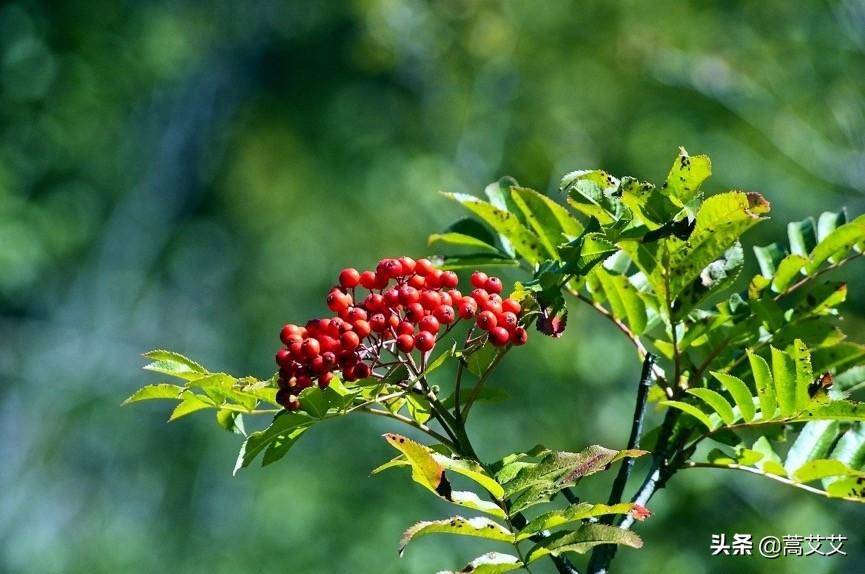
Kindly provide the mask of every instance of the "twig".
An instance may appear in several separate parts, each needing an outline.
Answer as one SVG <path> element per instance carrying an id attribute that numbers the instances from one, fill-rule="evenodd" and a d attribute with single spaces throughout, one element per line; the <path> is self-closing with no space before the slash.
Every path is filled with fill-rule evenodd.
<path id="1" fill-rule="evenodd" d="M 680 446 L 679 441 L 671 442 L 673 430 L 681 412 L 675 409 L 668 409 L 660 430 L 657 443 L 653 452 L 653 460 L 651 468 L 637 492 L 631 499 L 633 503 L 645 506 L 657 490 L 663 488 L 676 469 L 669 457 Z M 589 574 L 607 574 L 609 565 L 614 558 L 618 548 L 614 545 L 600 545 L 593 550 L 589 563 L 588 570 Z M 628 514 L 618 527 L 625 530 L 630 528 L 635 519 L 633 514 Z"/>
<path id="2" fill-rule="evenodd" d="M 640 380 L 638 386 L 634 413 L 631 430 L 627 445 L 627 449 L 634 449 L 639 447 L 649 390 L 652 384 L 652 367 L 655 361 L 655 356 L 649 352 L 644 359 Z M 619 503 L 631 473 L 635 459 L 628 457 L 621 465 L 612 487 L 608 504 L 613 505 Z M 613 522 L 613 514 L 602 518 L 602 522 L 610 524 Z"/>
<path id="3" fill-rule="evenodd" d="M 796 482 L 788 478 L 778 475 L 767 473 L 757 468 L 745 466 L 737 464 L 718 464 L 706 462 L 689 462 L 683 464 L 682 469 L 693 468 L 728 469 L 744 471 L 753 474 L 774 480 L 781 483 L 829 498 L 848 500 L 862 503 L 862 498 L 830 496 L 827 492 L 808 485 Z"/>
<path id="4" fill-rule="evenodd" d="M 364 407 L 358 411 L 374 415 L 387 417 L 404 423 L 413 427 L 425 433 L 439 441 L 454 451 L 458 450 L 454 442 L 431 428 L 412 419 L 403 415 L 386 410 L 368 407 Z"/>
<path id="5" fill-rule="evenodd" d="M 467 420 L 470 410 L 475 402 L 478 398 L 488 377 L 507 352 L 507 348 L 497 354 L 493 360 L 487 368 L 482 374 L 473 389 L 466 403 L 463 413 L 463 420 Z"/>
<path id="6" fill-rule="evenodd" d="M 461 420 L 461 404 L 460 397 L 462 376 L 466 365 L 466 361 L 464 357 L 460 356 L 458 360 L 459 363 L 455 381 L 454 402 L 454 412 L 457 420 Z"/>

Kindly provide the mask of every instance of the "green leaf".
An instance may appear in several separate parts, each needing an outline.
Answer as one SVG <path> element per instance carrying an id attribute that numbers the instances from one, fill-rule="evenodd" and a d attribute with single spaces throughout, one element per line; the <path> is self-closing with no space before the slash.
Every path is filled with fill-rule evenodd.
<path id="1" fill-rule="evenodd" d="M 858 423 L 844 432 L 832 450 L 831 454 L 831 458 L 842 462 L 850 468 L 860 470 L 865 469 L 865 424 Z M 823 481 L 824 488 L 836 480 L 831 479 Z"/>
<path id="2" fill-rule="evenodd" d="M 479 557 L 473 560 L 469 563 L 460 571 L 444 571 L 438 573 L 440 574 L 501 574 L 522 568 L 524 564 L 516 557 L 511 555 L 494 552 L 490 552 Z"/>
<path id="3" fill-rule="evenodd" d="M 510 257 L 500 255 L 480 253 L 482 254 L 450 255 L 429 258 L 440 270 L 451 270 L 476 269 L 480 267 L 515 267 L 519 266 L 519 261 Z"/>
<path id="4" fill-rule="evenodd" d="M 792 254 L 785 257 L 779 264 L 774 278 L 771 285 L 773 291 L 777 293 L 784 292 L 799 275 L 804 266 L 808 263 L 808 258 L 803 255 Z"/>
<path id="5" fill-rule="evenodd" d="M 236 434 L 245 435 L 245 431 L 244 427 L 243 418 L 241 413 L 226 409 L 219 409 L 216 414 L 217 424 L 228 431 Z"/>
<path id="6" fill-rule="evenodd" d="M 417 422 L 423 424 L 429 420 L 431 416 L 431 406 L 427 398 L 414 393 L 409 393 L 406 396 L 409 415 Z"/>
<path id="7" fill-rule="evenodd" d="M 775 387 L 775 392 L 782 416 L 788 416 L 796 413 L 797 397 L 796 368 L 792 358 L 787 354 L 771 346 L 772 366 L 772 370 Z"/>
<path id="8" fill-rule="evenodd" d="M 685 392 L 699 398 L 714 411 L 717 413 L 725 425 L 732 425 L 737 418 L 734 414 L 733 409 L 729 402 L 719 393 L 710 389 L 704 388 L 691 388 Z"/>
<path id="9" fill-rule="evenodd" d="M 445 193 L 446 196 L 457 201 L 480 218 L 512 244 L 516 252 L 529 263 L 534 265 L 546 258 L 539 244 L 539 239 L 526 229 L 513 213 L 498 208 L 471 195 L 452 193 Z"/>
<path id="10" fill-rule="evenodd" d="M 759 194 L 734 191 L 711 196 L 701 206 L 696 216 L 696 223 L 693 231 L 686 242 L 673 237 L 667 239 L 669 246 L 669 266 L 668 270 L 670 297 L 675 299 L 686 286 L 699 277 L 701 273 L 709 264 L 718 259 L 732 246 L 745 231 L 763 219 L 761 215 L 769 211 L 769 204 Z"/>
<path id="11" fill-rule="evenodd" d="M 185 388 L 184 387 L 165 383 L 147 385 L 140 388 L 121 404 L 124 405 L 146 400 L 165 399 L 177 400 Z"/>
<path id="12" fill-rule="evenodd" d="M 754 419 L 756 412 L 751 392 L 746 383 L 737 377 L 728 374 L 713 371 L 711 373 L 731 395 L 745 421 L 749 422 Z"/>
<path id="13" fill-rule="evenodd" d="M 565 208 L 546 196 L 531 189 L 514 186 L 511 190 L 511 198 L 523 213 L 525 219 L 540 239 L 551 258 L 558 258 L 558 246 L 571 238 L 579 236 L 583 230 L 582 226 Z"/>
<path id="14" fill-rule="evenodd" d="M 792 253 L 797 255 L 808 256 L 817 244 L 816 233 L 816 226 L 813 218 L 809 217 L 801 221 L 788 223 L 788 237 Z"/>
<path id="15" fill-rule="evenodd" d="M 809 388 L 814 378 L 811 362 L 811 356 L 809 351 L 801 339 L 796 339 L 792 345 L 791 356 L 795 366 L 796 391 L 795 395 L 796 401 L 796 409 L 801 410 L 807 408 L 810 402 Z"/>
<path id="16" fill-rule="evenodd" d="M 680 148 L 678 156 L 672 167 L 662 188 L 672 201 L 679 206 L 684 206 L 697 196 L 702 184 L 711 174 L 711 161 L 707 155 L 689 156 L 685 148 Z"/>
<path id="17" fill-rule="evenodd" d="M 544 455 L 538 463 L 519 470 L 512 479 L 505 483 L 505 496 L 509 498 L 533 486 L 539 486 L 546 490 L 554 492 L 573 484 L 580 478 L 603 470 L 609 465 L 622 458 L 641 456 L 647 452 L 640 450 L 626 450 L 618 451 L 605 448 L 597 445 L 593 445 L 578 453 L 558 451 L 549 452 Z"/>
<path id="18" fill-rule="evenodd" d="M 760 411 L 764 420 L 773 418 L 777 409 L 777 401 L 775 391 L 775 386 L 769 366 L 765 359 L 748 349 L 747 353 L 755 383 L 760 405 Z"/>
<path id="19" fill-rule="evenodd" d="M 435 533 L 455 534 L 465 536 L 478 537 L 490 540 L 512 543 L 514 539 L 514 534 L 497 522 L 484 517 L 478 517 L 467 519 L 460 516 L 456 516 L 448 519 L 432 521 L 422 521 L 412 526 L 405 531 L 400 541 L 399 555 L 403 554 L 408 543 L 420 537 Z"/>
<path id="20" fill-rule="evenodd" d="M 786 472 L 777 453 L 775 452 L 766 436 L 760 436 L 754 443 L 752 447 L 754 451 L 763 455 L 763 457 L 756 466 L 768 474 L 773 474 L 781 476 L 786 476 Z"/>
<path id="21" fill-rule="evenodd" d="M 384 437 L 387 442 L 403 454 L 411 467 L 413 480 L 433 492 L 440 495 L 444 492 L 450 493 L 450 486 L 444 474 L 444 469 L 434 458 L 430 449 L 404 436 L 392 433 L 385 433 Z"/>
<path id="22" fill-rule="evenodd" d="M 621 217 L 624 206 L 616 195 L 619 182 L 616 178 L 601 170 L 579 170 L 567 174 L 561 179 L 560 190 L 567 194 L 568 203 L 574 208 L 587 215 L 594 217 L 602 224 L 609 224 Z"/>
<path id="23" fill-rule="evenodd" d="M 772 279 L 776 273 L 777 267 L 784 258 L 785 254 L 781 246 L 776 242 L 766 246 L 757 246 L 753 247 L 754 252 L 760 268 L 760 272 L 766 279 Z"/>
<path id="24" fill-rule="evenodd" d="M 154 350 L 144 354 L 143 356 L 155 361 L 143 367 L 144 369 L 168 375 L 187 380 L 193 380 L 208 374 L 207 370 L 203 366 L 180 354 L 171 351 L 163 350 Z"/>
<path id="25" fill-rule="evenodd" d="M 829 260 L 833 255 L 846 253 L 855 245 L 865 239 L 865 220 L 857 219 L 850 223 L 840 226 L 833 231 L 822 241 L 818 244 L 811 253 L 811 261 L 806 267 L 806 272 L 809 274 L 816 272 L 822 264 Z"/>
<path id="26" fill-rule="evenodd" d="M 635 288 L 624 275 L 613 275 L 601 266 L 597 266 L 592 269 L 592 276 L 596 278 L 605 298 L 609 303 L 613 316 L 626 322 L 634 333 L 641 334 L 647 325 L 647 315 L 645 303 Z"/>
<path id="27" fill-rule="evenodd" d="M 788 452 L 784 465 L 787 474 L 793 476 L 796 471 L 806 463 L 813 460 L 823 458 L 827 456 L 838 433 L 839 425 L 838 421 L 825 420 L 811 421 L 804 426 Z"/>
<path id="28" fill-rule="evenodd" d="M 643 544 L 642 539 L 634 533 L 628 530 L 623 530 L 617 527 L 603 524 L 585 524 L 574 531 L 565 531 L 552 536 L 537 545 L 530 550 L 526 558 L 527 564 L 547 555 L 551 554 L 557 556 L 565 552 L 572 552 L 583 554 L 594 547 L 603 544 L 613 544 L 629 546 L 635 548 L 641 548 Z"/>
<path id="29" fill-rule="evenodd" d="M 451 246 L 464 247 L 468 247 L 499 253 L 499 249 L 474 237 L 454 232 L 445 232 L 447 233 L 431 234 L 428 238 L 428 245 L 432 246 L 437 243 L 442 243 Z"/>
<path id="30" fill-rule="evenodd" d="M 187 391 L 183 394 L 180 402 L 175 408 L 170 415 L 169 422 L 173 421 L 197 411 L 210 408 L 214 408 L 217 406 L 206 397 Z"/>
<path id="31" fill-rule="evenodd" d="M 447 470 L 464 476 L 472 480 L 483 487 L 493 496 L 497 499 L 502 499 L 504 496 L 504 488 L 492 477 L 476 462 L 466 459 L 455 458 L 439 453 L 433 452 L 433 456 L 436 462 Z"/>
<path id="32" fill-rule="evenodd" d="M 277 415 L 267 428 L 250 434 L 240 449 L 234 470 L 235 475 L 239 470 L 248 466 L 258 455 L 272 444 L 279 441 L 291 441 L 291 445 L 299 434 L 291 438 L 292 434 L 298 429 L 310 426 L 316 421 L 305 413 L 283 411 Z"/>
<path id="33" fill-rule="evenodd" d="M 713 430 L 715 426 L 708 415 L 697 407 L 693 405 L 679 401 L 669 400 L 659 401 L 660 405 L 678 409 L 690 415 L 706 426 L 709 430 Z"/>
<path id="34" fill-rule="evenodd" d="M 268 444 L 262 458 L 262 466 L 266 466 L 275 462 L 283 458 L 294 445 L 303 433 L 308 430 L 311 426 L 303 426 L 292 429 L 283 435 L 279 435 L 275 440 Z"/>
<path id="35" fill-rule="evenodd" d="M 483 346 L 466 357 L 466 365 L 469 372 L 479 377 L 489 368 L 499 351 L 497 348 L 487 341 Z"/>
<path id="36" fill-rule="evenodd" d="M 629 514 L 634 508 L 634 503 L 619 503 L 614 505 L 598 504 L 592 504 L 583 502 L 542 514 L 532 520 L 521 530 L 516 539 L 519 542 L 545 530 L 551 530 L 555 528 L 594 517 L 615 514 Z"/>
<path id="37" fill-rule="evenodd" d="M 805 483 L 825 479 L 831 477 L 840 477 L 853 475 L 859 477 L 865 476 L 865 473 L 858 472 L 851 469 L 841 461 L 825 459 L 817 459 L 808 461 L 798 468 L 791 476 L 795 481 Z"/>

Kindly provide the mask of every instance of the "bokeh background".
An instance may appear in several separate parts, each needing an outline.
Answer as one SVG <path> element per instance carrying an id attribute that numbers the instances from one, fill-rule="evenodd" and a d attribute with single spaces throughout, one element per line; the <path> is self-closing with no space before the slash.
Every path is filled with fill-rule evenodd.
<path id="1" fill-rule="evenodd" d="M 159 380 L 140 371 L 139 353 L 158 346 L 178 350 L 217 370 L 268 376 L 280 324 L 324 311 L 322 295 L 343 265 L 369 266 L 382 256 L 427 253 L 425 238 L 461 213 L 435 191 L 475 192 L 506 173 L 539 190 L 552 191 L 565 171 L 596 167 L 661 181 L 679 145 L 714 158 L 711 192 L 734 187 L 763 192 L 774 204 L 774 219 L 750 236 L 755 242 L 783 232 L 783 221 L 845 206 L 856 215 L 865 209 L 865 8 L 864 1 L 636 2 L 355 0 L 350 2 L 196 1 L 19 0 L 0 4 L 0 571 L 22 573 L 87 572 L 424 573 L 459 566 L 489 545 L 445 537 L 423 539 L 398 560 L 395 546 L 403 527 L 418 519 L 446 517 L 452 509 L 423 493 L 397 470 L 371 478 L 368 471 L 393 453 L 378 437 L 388 422 L 352 417 L 315 428 L 281 464 L 230 476 L 239 438 L 219 429 L 207 413 L 167 426 L 165 405 L 118 406 L 138 385 Z M 864 572 L 863 509 L 773 486 L 755 477 L 688 470 L 652 502 L 657 515 L 639 527 L 647 548 L 619 552 L 619 572 Z M 540 337 L 510 358 L 495 380 L 513 399 L 474 412 L 479 452 L 489 458 L 538 443 L 561 449 L 624 444 L 638 366 L 631 349 L 608 324 L 575 307 L 567 334 L 558 342 Z M 710 534 L 847 534 L 848 558 L 773 561 L 709 557 Z M 862 264 L 851 268 L 850 325 L 862 333 Z M 603 499 L 607 482 L 586 481 L 588 491 Z"/>

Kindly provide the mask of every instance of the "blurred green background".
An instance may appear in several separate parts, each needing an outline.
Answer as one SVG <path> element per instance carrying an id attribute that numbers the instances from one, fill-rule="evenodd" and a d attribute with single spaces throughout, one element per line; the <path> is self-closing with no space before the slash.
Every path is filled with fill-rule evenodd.
<path id="1" fill-rule="evenodd" d="M 268 376 L 281 324 L 324 312 L 323 295 L 341 266 L 369 266 L 382 256 L 426 253 L 425 237 L 461 213 L 435 191 L 480 192 L 484 184 L 506 174 L 540 190 L 552 191 L 565 171 L 597 167 L 656 181 L 663 178 L 679 145 L 713 156 L 712 192 L 734 187 L 763 192 L 774 204 L 773 220 L 750 235 L 753 242 L 783 232 L 783 221 L 843 206 L 858 215 L 865 207 L 865 1 L 734 2 L 496 2 L 393 0 L 338 2 L 135 2 L 30 0 L 0 4 L 0 544 L 0 571 L 19 573 L 87 572 L 424 573 L 462 565 L 489 545 L 445 537 L 424 539 L 397 560 L 396 543 L 404 527 L 419 519 L 446 517 L 452 509 L 425 494 L 397 470 L 370 478 L 369 471 L 393 453 L 377 436 L 391 425 L 355 416 L 314 429 L 281 464 L 230 476 L 239 439 L 215 427 L 211 415 L 192 416 L 168 427 L 166 405 L 118 406 L 138 385 L 159 380 L 140 371 L 140 352 L 156 347 L 177 349 L 216 370 Z M 821 499 L 750 477 L 688 470 L 651 503 L 656 517 L 638 526 L 647 548 L 619 552 L 618 572 L 864 572 L 863 508 Z M 473 429 L 481 455 L 490 458 L 539 443 L 558 449 L 624 445 L 639 365 L 617 331 L 581 308 L 573 308 L 568 333 L 558 341 L 539 337 L 510 357 L 494 383 L 513 396 L 509 402 L 477 410 Z M 780 560 L 711 558 L 710 534 L 846 534 L 848 557 Z M 850 324 L 861 333 L 863 266 L 850 268 Z M 604 498 L 610 476 L 585 482 L 589 497 Z"/>

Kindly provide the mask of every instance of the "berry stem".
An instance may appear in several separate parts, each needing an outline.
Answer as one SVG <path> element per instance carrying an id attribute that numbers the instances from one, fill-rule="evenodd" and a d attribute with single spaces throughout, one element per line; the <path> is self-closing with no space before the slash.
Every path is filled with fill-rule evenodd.
<path id="1" fill-rule="evenodd" d="M 479 397 L 485 383 L 489 376 L 507 352 L 510 347 L 507 347 L 498 353 L 487 368 L 482 374 L 473 389 L 466 403 L 463 413 L 463 419 L 464 421 L 468 419 L 469 412 L 475 402 Z"/>

